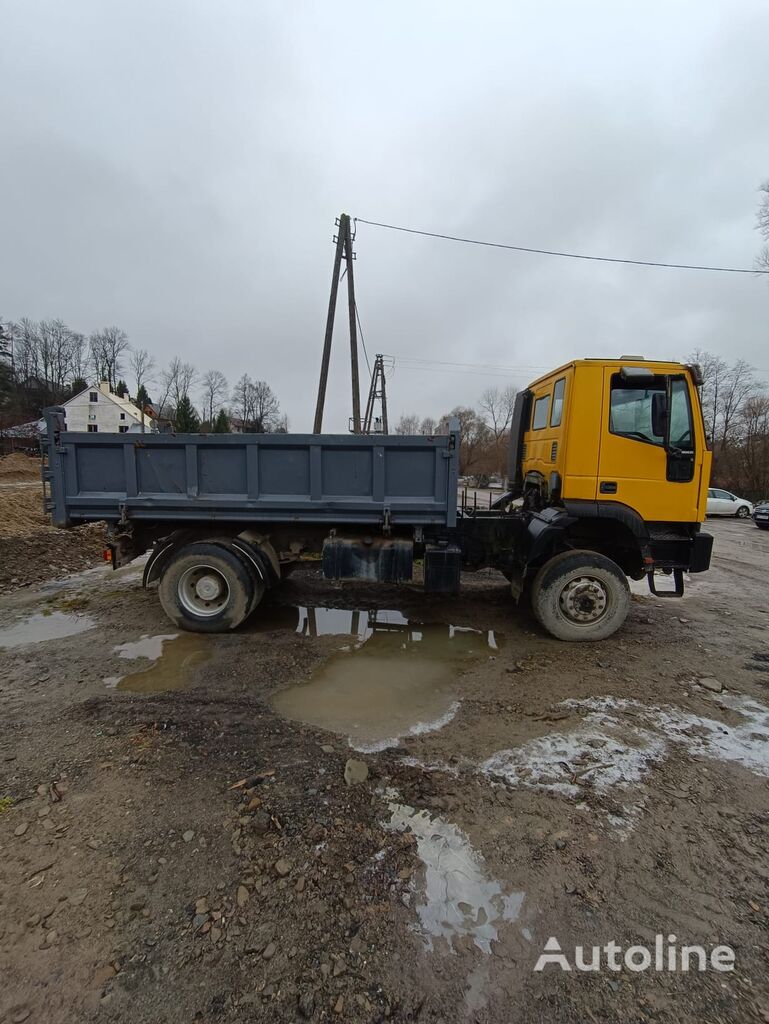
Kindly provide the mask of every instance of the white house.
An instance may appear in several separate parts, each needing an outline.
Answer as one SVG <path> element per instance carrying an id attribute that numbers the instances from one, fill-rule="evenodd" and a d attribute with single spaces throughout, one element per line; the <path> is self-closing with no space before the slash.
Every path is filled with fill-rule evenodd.
<path id="1" fill-rule="evenodd" d="M 132 432 L 141 429 L 141 410 L 127 398 L 122 398 L 110 390 L 109 382 L 103 381 L 97 386 L 90 386 L 63 403 L 66 414 L 66 429 L 70 431 L 97 433 L 124 433 L 133 428 Z M 151 418 L 145 414 L 145 430 L 149 432 L 154 429 Z"/>

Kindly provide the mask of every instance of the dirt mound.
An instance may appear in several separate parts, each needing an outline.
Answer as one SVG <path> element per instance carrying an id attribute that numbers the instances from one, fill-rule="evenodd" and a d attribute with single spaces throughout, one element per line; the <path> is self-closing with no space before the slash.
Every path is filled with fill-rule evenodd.
<path id="1" fill-rule="evenodd" d="M 0 457 L 0 480 L 7 481 L 40 480 L 40 464 L 39 459 L 19 453 Z"/>
<path id="2" fill-rule="evenodd" d="M 68 530 L 41 530 L 29 536 L 0 537 L 0 592 L 10 591 L 30 584 L 64 576 L 90 567 L 101 562 L 106 539 L 103 524 L 92 524 Z"/>
<path id="3" fill-rule="evenodd" d="M 5 480 L 0 483 L 0 591 L 6 591 L 87 568 L 101 561 L 105 540 L 104 525 L 96 524 L 65 530 L 54 528 L 43 508 L 42 489 L 31 481 L 15 481 L 10 484 Z M 3 464 L 12 461 L 30 462 L 33 470 L 38 464 L 24 456 L 14 455 L 2 460 Z"/>
<path id="4" fill-rule="evenodd" d="M 49 516 L 44 513 L 43 506 L 42 490 L 32 485 L 17 488 L 9 487 L 0 490 L 0 538 L 25 536 L 40 530 L 53 530 Z"/>

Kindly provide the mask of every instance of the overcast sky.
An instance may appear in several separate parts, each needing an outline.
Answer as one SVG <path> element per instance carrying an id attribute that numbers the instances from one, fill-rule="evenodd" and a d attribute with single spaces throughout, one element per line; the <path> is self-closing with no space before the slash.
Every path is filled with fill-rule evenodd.
<path id="1" fill-rule="evenodd" d="M 272 384 L 294 430 L 311 429 L 333 254 L 334 217 L 342 211 L 364 218 L 515 244 L 632 258 L 751 267 L 761 242 L 755 227 L 757 186 L 769 176 L 769 4 L 764 0 L 630 2 L 392 2 L 388 3 L 116 0 L 1 0 L 0 5 L 0 198 L 0 316 L 60 317 L 82 332 L 116 323 L 161 363 L 178 354 L 203 369 L 220 367 L 231 381 L 245 371 Z M 751 361 L 769 374 L 769 283 L 757 277 L 616 266 L 513 253 L 399 234 L 361 225 L 357 237 L 356 285 L 368 351 L 454 362 L 517 367 L 514 375 L 412 370 L 397 362 L 388 383 L 393 417 L 408 411 L 437 415 L 457 404 L 474 404 L 484 387 L 526 380 L 572 357 L 626 353 L 682 359 L 696 346 Z M 351 407 L 345 305 L 340 310 L 324 428 L 344 430 Z"/>

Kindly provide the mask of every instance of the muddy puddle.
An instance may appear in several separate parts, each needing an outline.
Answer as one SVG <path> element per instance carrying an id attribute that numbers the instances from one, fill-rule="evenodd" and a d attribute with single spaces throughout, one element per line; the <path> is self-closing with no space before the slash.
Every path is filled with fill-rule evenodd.
<path id="1" fill-rule="evenodd" d="M 397 791 L 387 790 L 384 795 L 388 801 L 390 817 L 385 823 L 387 828 L 399 832 L 408 831 L 416 838 L 418 855 L 424 866 L 424 883 L 416 879 L 412 885 L 415 909 L 426 947 L 432 950 L 437 939 L 451 952 L 454 940 L 461 936 L 469 936 L 477 948 L 488 954 L 491 950 L 491 943 L 498 939 L 501 924 L 518 920 L 525 896 L 523 892 L 504 893 L 500 883 L 487 875 L 485 863 L 480 853 L 474 849 L 465 833 L 456 825 L 399 802 Z"/>
<path id="2" fill-rule="evenodd" d="M 186 689 L 190 682 L 190 670 L 211 658 L 211 638 L 204 635 L 189 633 L 176 634 L 146 635 L 137 640 L 118 645 L 112 651 L 121 659 L 137 663 L 141 666 L 123 675 L 105 677 L 104 682 L 108 688 L 142 694 Z"/>
<path id="3" fill-rule="evenodd" d="M 87 615 L 55 611 L 34 613 L 22 620 L 0 630 L 0 649 L 7 649 L 49 641 L 63 639 L 93 629 L 97 623 Z"/>
<path id="4" fill-rule="evenodd" d="M 495 655 L 499 642 L 493 631 L 483 631 L 444 624 L 415 622 L 396 610 L 371 611 L 300 607 L 280 610 L 285 625 L 306 636 L 336 636 L 349 638 L 316 672 L 310 680 L 290 687 L 275 696 L 272 707 L 284 717 L 347 736 L 353 749 L 370 752 L 397 745 L 401 738 L 441 728 L 452 719 L 460 707 L 457 685 L 464 663 Z M 267 621 L 263 628 L 276 628 Z"/>

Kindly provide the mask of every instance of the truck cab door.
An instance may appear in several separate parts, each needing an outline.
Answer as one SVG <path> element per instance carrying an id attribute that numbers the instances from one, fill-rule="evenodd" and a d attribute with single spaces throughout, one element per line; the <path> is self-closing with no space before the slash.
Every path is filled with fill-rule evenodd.
<path id="1" fill-rule="evenodd" d="M 597 500 L 618 502 L 633 508 L 645 521 L 698 522 L 699 475 L 695 428 L 688 381 L 685 375 L 654 374 L 650 369 L 638 367 L 607 367 L 605 371 L 601 448 Z"/>

